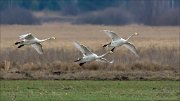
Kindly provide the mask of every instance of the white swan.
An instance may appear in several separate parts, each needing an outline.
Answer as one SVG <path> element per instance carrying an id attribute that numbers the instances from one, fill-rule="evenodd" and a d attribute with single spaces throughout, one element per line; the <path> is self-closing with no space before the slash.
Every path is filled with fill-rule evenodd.
<path id="1" fill-rule="evenodd" d="M 30 33 L 22 35 L 20 35 L 19 38 L 20 39 L 23 41 L 16 42 L 15 45 L 19 45 L 18 48 L 20 48 L 24 46 L 25 45 L 31 45 L 39 54 L 43 54 L 42 44 L 41 46 L 40 42 L 41 43 L 48 40 L 55 39 L 55 37 L 47 38 L 48 39 L 43 39 L 41 40 L 35 37 Z"/>
<path id="2" fill-rule="evenodd" d="M 91 49 L 90 49 L 84 45 L 77 43 L 79 42 L 74 42 L 75 47 L 80 50 L 83 55 L 83 57 L 82 58 L 78 58 L 78 60 L 73 61 L 76 62 L 80 62 L 79 65 L 81 66 L 87 62 L 94 61 L 96 61 L 108 63 L 113 63 L 113 61 L 111 61 L 111 62 L 107 60 L 104 58 L 102 58 L 111 52 L 108 52 L 100 56 L 99 56 L 91 51 Z"/>
<path id="3" fill-rule="evenodd" d="M 103 47 L 107 47 L 105 46 L 113 48 L 110 50 L 113 52 L 116 46 L 117 47 L 123 45 L 124 46 L 134 53 L 138 58 L 139 56 L 137 50 L 133 44 L 127 41 L 133 36 L 136 35 L 138 35 L 138 33 L 135 33 L 130 36 L 126 39 L 124 39 L 119 36 L 114 32 L 109 30 L 103 30 L 105 33 L 106 34 L 113 40 L 109 43 L 104 45 Z"/>

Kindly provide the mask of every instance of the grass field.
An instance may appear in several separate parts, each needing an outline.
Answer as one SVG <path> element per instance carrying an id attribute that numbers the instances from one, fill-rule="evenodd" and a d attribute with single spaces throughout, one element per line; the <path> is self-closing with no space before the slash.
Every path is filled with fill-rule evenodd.
<path id="1" fill-rule="evenodd" d="M 179 58 L 180 54 L 179 47 L 179 26 L 157 26 L 155 27 L 139 25 L 117 26 L 74 25 L 68 24 L 45 24 L 41 25 L 35 25 L 31 26 L 27 25 L 2 25 L 0 28 L 1 40 L 0 57 L 0 101 L 64 101 L 78 101 L 82 100 L 91 101 L 144 101 L 148 100 L 153 101 L 174 101 L 179 99 L 180 93 L 180 73 Z M 99 31 L 105 29 L 116 31 L 121 37 L 126 38 L 131 34 L 137 31 L 140 35 L 132 38 L 130 41 L 137 47 L 140 57 L 141 58 L 137 58 L 129 51 L 123 47 L 118 47 L 113 54 L 108 55 L 106 58 L 110 60 L 114 60 L 114 64 L 107 64 L 94 62 L 86 64 L 82 67 L 72 61 L 81 56 L 79 51 L 73 46 L 73 41 L 78 41 L 90 47 L 99 55 L 104 53 L 108 50 L 103 49 L 102 46 L 103 45 L 111 40 L 103 33 Z M 58 39 L 43 43 L 44 54 L 40 55 L 33 49 L 29 45 L 19 49 L 13 45 L 18 40 L 18 36 L 29 32 L 41 39 L 53 36 Z"/>
<path id="2" fill-rule="evenodd" d="M 179 30 L 178 26 L 157 26 L 155 27 L 139 25 L 117 26 L 80 25 L 62 24 L 45 24 L 41 25 L 2 25 L 0 33 L 1 33 L 1 49 L 0 56 L 1 54 L 0 67 L 0 78 L 3 79 L 62 79 L 89 80 L 125 80 L 123 79 L 130 80 L 180 80 L 179 63 L 179 58 L 180 54 L 179 47 Z M 110 41 L 107 35 L 99 30 L 107 29 L 112 30 L 118 33 L 121 37 L 126 38 L 131 34 L 135 32 L 139 33 L 139 37 L 138 35 L 129 40 L 137 47 L 140 57 L 141 58 L 136 58 L 129 50 L 123 47 L 119 47 L 116 49 L 114 54 L 109 54 L 106 58 L 110 60 L 114 60 L 114 64 L 107 64 L 94 62 L 85 64 L 83 68 L 78 65 L 79 64 L 72 62 L 81 56 L 79 51 L 73 46 L 73 41 L 78 41 L 86 45 L 91 48 L 99 55 L 104 54 L 107 50 L 103 49 L 102 46 Z M 39 55 L 34 49 L 29 46 L 25 46 L 20 49 L 13 45 L 18 40 L 18 36 L 25 33 L 30 33 L 41 39 L 53 36 L 58 39 L 43 43 L 44 55 Z"/>
<path id="3" fill-rule="evenodd" d="M 0 100 L 3 101 L 177 101 L 180 97 L 179 85 L 180 83 L 179 81 L 88 81 L 84 80 L 80 81 L 68 81 L 64 80 L 60 81 L 48 80 L 42 81 L 20 80 L 22 81 L 17 80 L 11 81 L 2 80 L 0 83 L 1 87 Z"/>

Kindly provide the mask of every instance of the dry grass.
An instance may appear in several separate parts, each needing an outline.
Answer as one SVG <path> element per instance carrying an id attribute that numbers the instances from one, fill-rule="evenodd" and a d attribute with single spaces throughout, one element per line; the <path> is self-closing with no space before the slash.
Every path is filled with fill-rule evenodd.
<path id="1" fill-rule="evenodd" d="M 121 26 L 98 26 L 84 25 L 56 24 L 45 24 L 43 25 L 28 26 L 12 25 L 6 25 L 1 26 L 1 47 L 0 78 L 3 79 L 98 79 L 121 80 L 175 80 L 179 80 L 179 54 L 180 56 L 179 47 L 179 32 L 178 27 L 153 27 L 137 25 Z M 129 34 L 136 32 L 141 34 L 131 39 L 131 42 L 135 44 L 139 51 L 140 58 L 136 58 L 131 52 L 126 49 L 122 47 L 117 48 L 114 54 L 109 55 L 105 58 L 111 59 L 110 60 L 114 59 L 114 64 L 106 64 L 93 62 L 89 64 L 85 64 L 82 68 L 77 64 L 72 62 L 79 56 L 81 56 L 79 51 L 75 48 L 72 42 L 75 41 L 79 41 L 87 45 L 93 49 L 96 53 L 101 54 L 106 51 L 102 49 L 102 45 L 110 41 L 108 37 L 102 32 L 99 31 L 105 29 L 109 29 L 119 33 L 123 38 L 128 37 Z M 39 38 L 44 38 L 54 36 L 57 38 L 56 40 L 43 43 L 44 53 L 43 55 L 38 55 L 36 51 L 28 46 L 18 49 L 13 45 L 18 39 L 18 35 L 29 32 L 32 33 Z"/>

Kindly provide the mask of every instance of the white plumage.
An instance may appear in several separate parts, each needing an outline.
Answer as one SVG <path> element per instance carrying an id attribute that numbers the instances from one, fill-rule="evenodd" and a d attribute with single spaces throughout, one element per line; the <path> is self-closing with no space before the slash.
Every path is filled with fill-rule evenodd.
<path id="1" fill-rule="evenodd" d="M 30 33 L 26 34 L 24 34 L 19 36 L 19 39 L 23 40 L 19 42 L 14 43 L 16 44 L 14 45 L 19 45 L 18 48 L 20 48 L 24 46 L 25 45 L 31 45 L 39 54 L 43 54 L 42 44 L 41 46 L 40 42 L 41 43 L 48 40 L 55 39 L 55 37 L 47 38 L 48 39 L 43 39 L 41 40 L 35 37 Z"/>
<path id="2" fill-rule="evenodd" d="M 105 46 L 113 48 L 110 50 L 113 51 L 114 51 L 115 48 L 119 46 L 124 46 L 130 50 L 132 52 L 138 57 L 139 57 L 138 54 L 137 50 L 133 44 L 127 41 L 133 36 L 136 35 L 138 35 L 138 33 L 135 33 L 130 36 L 126 39 L 124 39 L 119 36 L 114 32 L 109 30 L 103 30 L 105 33 L 106 34 L 112 39 L 110 43 L 104 45 L 103 47 L 107 47 Z"/>
<path id="3" fill-rule="evenodd" d="M 113 63 L 113 61 L 111 61 L 111 62 L 107 60 L 104 58 L 102 58 L 111 52 L 108 52 L 100 56 L 99 56 L 91 51 L 91 49 L 86 47 L 86 46 L 81 44 L 78 42 L 74 42 L 76 48 L 80 50 L 83 55 L 83 57 L 73 62 L 81 62 L 79 64 L 81 67 L 84 63 L 92 61 L 96 61 L 108 63 Z"/>

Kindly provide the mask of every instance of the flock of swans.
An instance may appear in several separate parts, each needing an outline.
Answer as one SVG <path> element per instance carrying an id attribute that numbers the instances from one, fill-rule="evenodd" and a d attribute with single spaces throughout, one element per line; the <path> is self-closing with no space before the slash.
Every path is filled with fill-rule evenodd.
<path id="1" fill-rule="evenodd" d="M 129 49 L 129 50 L 135 54 L 135 56 L 139 57 L 138 54 L 137 50 L 133 44 L 127 41 L 133 36 L 136 35 L 138 35 L 138 33 L 135 33 L 130 36 L 126 39 L 124 39 L 119 36 L 114 32 L 109 30 L 101 30 L 111 38 L 111 42 L 107 44 L 103 45 L 103 47 L 107 47 L 111 49 L 110 51 L 106 52 L 106 53 L 99 56 L 93 52 L 91 51 L 93 50 L 84 45 L 79 43 L 80 42 L 74 42 L 75 47 L 82 53 L 83 57 L 79 58 L 73 62 L 79 62 L 80 67 L 81 66 L 86 63 L 88 62 L 95 61 L 109 63 L 113 63 L 113 61 L 108 61 L 108 60 L 104 58 L 107 54 L 113 53 L 115 48 L 119 46 L 124 46 Z M 39 54 L 43 54 L 43 51 L 41 43 L 46 41 L 48 40 L 52 40 L 57 38 L 53 37 L 45 39 L 39 39 L 35 37 L 30 33 L 29 34 L 25 34 L 18 37 L 22 40 L 17 42 L 16 41 L 15 45 L 19 45 L 18 48 L 20 48 L 26 45 L 31 45 Z"/>

